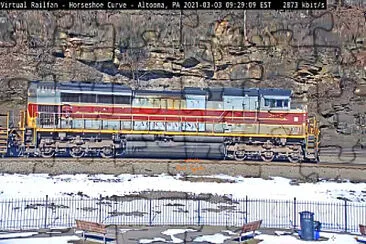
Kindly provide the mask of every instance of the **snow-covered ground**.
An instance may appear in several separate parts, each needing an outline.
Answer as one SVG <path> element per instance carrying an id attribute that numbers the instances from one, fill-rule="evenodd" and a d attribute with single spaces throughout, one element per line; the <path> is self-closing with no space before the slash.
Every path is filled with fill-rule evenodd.
<path id="1" fill-rule="evenodd" d="M 13 233 L 11 234 L 0 234 L 0 244 L 66 244 L 70 241 L 80 240 L 79 236 L 61 236 L 57 237 L 25 238 L 25 237 L 34 235 L 34 233 Z M 187 232 L 194 232 L 197 230 L 187 229 L 168 229 L 162 232 L 163 235 L 171 237 L 169 238 L 158 237 L 148 238 L 142 238 L 137 241 L 141 244 L 154 243 L 184 243 L 184 240 L 175 236 Z M 300 240 L 294 235 L 279 236 L 273 235 L 259 234 L 254 238 L 262 240 L 261 244 L 311 244 L 320 243 L 317 241 L 306 241 Z M 237 238 L 237 234 L 227 230 L 208 235 L 199 235 L 193 239 L 193 243 L 199 243 L 203 242 L 207 243 L 220 244 L 227 240 L 233 239 Z M 328 240 L 320 242 L 324 244 L 356 244 L 355 236 L 349 235 L 344 235 L 329 233 L 323 233 L 322 231 L 321 236 L 329 239 Z M 361 239 L 366 241 L 366 237 Z M 124 233 L 130 230 L 125 230 Z M 14 238 L 12 239 L 6 239 L 8 238 Z"/>
<path id="2" fill-rule="evenodd" d="M 274 235 L 262 234 L 256 235 L 255 239 L 263 240 L 260 244 L 313 244 L 317 243 L 328 244 L 356 244 L 355 236 L 349 235 L 345 235 L 329 233 L 325 233 L 321 232 L 321 237 L 328 238 L 328 240 L 316 241 L 305 241 L 298 238 L 296 234 L 292 235 L 286 235 L 280 236 Z M 237 238 L 238 234 L 228 231 L 223 231 L 208 235 L 202 235 L 197 237 L 193 239 L 193 243 L 202 243 L 200 242 L 220 244 L 228 240 Z M 168 232 L 172 235 L 172 240 L 167 239 L 160 237 L 156 237 L 148 239 L 143 239 L 139 240 L 139 244 L 153 243 L 157 241 L 161 243 L 184 243 L 184 240 L 176 237 L 173 235 L 183 233 L 187 230 L 181 229 L 170 229 L 162 233 Z M 366 237 L 361 239 L 366 241 Z"/>
<path id="3" fill-rule="evenodd" d="M 172 191 L 193 193 L 197 194 L 202 193 L 208 193 L 222 195 L 229 195 L 234 198 L 244 198 L 247 196 L 251 198 L 281 199 L 288 200 L 295 197 L 299 200 L 328 201 L 337 201 L 337 198 L 346 198 L 354 202 L 366 202 L 366 183 L 354 183 L 346 182 L 340 183 L 323 181 L 315 183 L 302 183 L 298 185 L 289 185 L 291 180 L 279 177 L 275 177 L 271 180 L 267 180 L 256 178 L 233 177 L 218 175 L 220 176 L 207 176 L 217 178 L 231 180 L 227 183 L 205 182 L 195 182 L 185 181 L 179 176 L 173 176 L 161 175 L 157 177 L 148 177 L 141 175 L 128 175 L 128 174 L 116 176 L 108 175 L 70 175 L 50 176 L 43 174 L 19 175 L 4 174 L 0 176 L 0 199 L 21 198 L 43 198 L 47 195 L 50 197 L 63 197 L 73 195 L 85 195 L 91 197 L 97 197 L 101 194 L 104 196 L 119 195 L 123 195 L 145 191 Z"/>
<path id="4" fill-rule="evenodd" d="M 17 238 L 11 239 L 1 240 L 1 234 L 0 237 L 0 244 L 68 244 L 70 240 L 71 241 L 80 240 L 80 238 L 76 236 L 68 236 L 52 237 L 46 238 L 48 237 L 36 238 Z M 2 234 L 3 238 L 5 238 L 5 235 L 7 234 Z M 23 237 L 19 234 L 18 233 L 19 237 Z"/>
<path id="5" fill-rule="evenodd" d="M 315 183 L 303 183 L 296 185 L 289 184 L 291 180 L 278 177 L 268 180 L 256 178 L 231 177 L 222 175 L 205 177 L 211 179 L 201 182 L 187 181 L 183 177 L 163 175 L 154 176 L 132 175 L 70 175 L 50 176 L 43 174 L 27 175 L 11 174 L 2 174 L 0 178 L 0 210 L 1 216 L 0 229 L 27 229 L 41 227 L 45 224 L 49 227 L 58 227 L 73 226 L 76 219 L 83 219 L 91 221 L 102 221 L 109 224 L 166 225 L 196 225 L 241 226 L 245 221 L 263 220 L 262 227 L 288 228 L 295 222 L 300 225 L 299 212 L 304 211 L 310 211 L 315 213 L 314 218 L 322 223 L 322 229 L 340 231 L 358 231 L 358 224 L 366 224 L 366 184 L 345 182 L 341 183 L 323 181 Z M 170 199 L 156 200 L 136 199 L 120 200 L 106 199 L 101 202 L 98 198 L 100 194 L 104 197 L 114 195 L 121 196 L 145 191 L 165 191 L 184 192 L 197 194 L 204 193 L 210 193 L 214 195 L 225 195 L 235 201 L 222 201 L 215 202 L 206 200 L 198 201 L 187 199 Z M 212 178 L 220 179 L 221 183 L 212 181 Z M 46 206 L 45 199 L 46 195 L 50 196 Z M 347 203 L 344 199 L 351 201 Z M 249 200 L 245 200 L 247 195 Z"/>

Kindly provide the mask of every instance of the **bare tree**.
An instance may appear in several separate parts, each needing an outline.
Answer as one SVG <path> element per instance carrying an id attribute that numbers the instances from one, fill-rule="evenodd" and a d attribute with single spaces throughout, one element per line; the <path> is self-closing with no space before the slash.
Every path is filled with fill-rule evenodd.
<path id="1" fill-rule="evenodd" d="M 128 68 L 132 76 L 132 79 L 137 82 L 136 83 L 137 87 L 141 86 L 140 85 L 140 79 L 147 74 L 141 71 L 145 69 L 144 68 L 148 59 L 149 55 L 149 53 L 145 46 L 134 47 L 135 41 L 131 38 L 132 39 L 128 40 L 127 46 L 120 46 L 120 64 L 119 68 L 122 69 L 124 67 Z"/>

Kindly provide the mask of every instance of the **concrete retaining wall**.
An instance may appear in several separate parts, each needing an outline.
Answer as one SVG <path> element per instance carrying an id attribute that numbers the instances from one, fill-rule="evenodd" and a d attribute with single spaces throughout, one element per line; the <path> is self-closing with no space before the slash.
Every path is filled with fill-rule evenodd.
<path id="1" fill-rule="evenodd" d="M 101 173 L 118 175 L 119 174 L 144 174 L 148 175 L 165 173 L 174 175 L 178 174 L 197 175 L 204 175 L 223 174 L 232 176 L 261 177 L 265 178 L 273 176 L 279 176 L 288 178 L 309 180 L 310 179 L 348 179 L 354 181 L 366 181 L 366 166 L 353 164 L 347 165 L 342 164 L 336 165 L 310 164 L 294 164 L 274 162 L 270 163 L 258 162 L 215 161 L 199 160 L 168 160 L 146 159 L 112 159 L 108 160 L 104 159 L 48 159 L 50 160 L 27 158 L 28 159 L 4 159 L 0 160 L 0 172 L 5 173 L 16 173 L 27 174 L 31 173 L 64 174 L 79 174 L 83 173 L 90 174 L 97 174 Z"/>

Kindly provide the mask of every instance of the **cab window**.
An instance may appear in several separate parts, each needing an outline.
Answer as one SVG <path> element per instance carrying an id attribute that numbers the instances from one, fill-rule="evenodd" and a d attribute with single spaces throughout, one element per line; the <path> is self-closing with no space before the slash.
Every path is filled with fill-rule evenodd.
<path id="1" fill-rule="evenodd" d="M 288 106 L 288 99 L 265 99 L 265 105 L 266 107 L 277 108 L 287 108 Z"/>

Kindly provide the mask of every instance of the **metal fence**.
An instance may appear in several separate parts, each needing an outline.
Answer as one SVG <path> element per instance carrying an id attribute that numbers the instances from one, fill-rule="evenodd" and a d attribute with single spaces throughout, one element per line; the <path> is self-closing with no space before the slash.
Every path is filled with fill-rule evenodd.
<path id="1" fill-rule="evenodd" d="M 60 198 L 51 198 L 47 196 L 42 199 L 12 199 L 0 201 L 0 230 L 23 230 L 41 228 L 48 228 L 71 227 L 75 226 L 75 219 L 86 220 L 108 224 L 127 225 L 196 225 L 226 226 L 230 227 L 235 226 L 240 227 L 244 223 L 262 219 L 262 227 L 275 228 L 287 228 L 300 227 L 300 217 L 299 212 L 304 211 L 314 212 L 314 218 L 322 223 L 322 230 L 355 233 L 359 232 L 359 224 L 366 224 L 366 204 L 342 200 L 331 202 L 300 201 L 295 198 L 290 200 L 253 199 L 248 197 L 244 199 L 234 199 L 219 197 L 207 199 L 202 198 L 170 199 L 150 199 L 117 197 L 113 198 L 87 198 L 79 196 Z"/>

